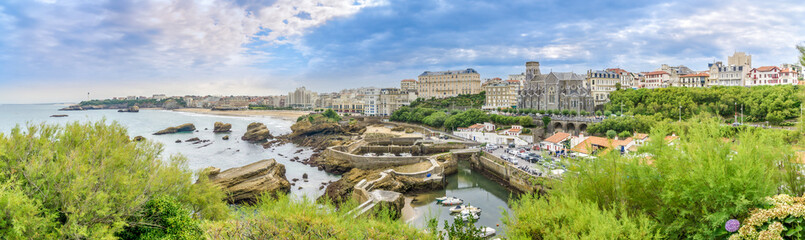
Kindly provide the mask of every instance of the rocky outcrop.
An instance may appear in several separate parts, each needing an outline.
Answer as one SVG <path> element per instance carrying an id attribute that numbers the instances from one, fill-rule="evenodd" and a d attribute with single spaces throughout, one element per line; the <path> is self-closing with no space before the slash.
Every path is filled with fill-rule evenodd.
<path id="1" fill-rule="evenodd" d="M 128 112 L 135 113 L 139 112 L 140 108 L 137 106 L 132 106 L 125 109 L 121 109 L 117 111 L 119 112 Z"/>
<path id="2" fill-rule="evenodd" d="M 272 137 L 267 127 L 262 123 L 255 122 L 248 125 L 247 131 L 241 139 L 245 141 L 254 142 L 262 142 L 267 140 L 267 139 Z"/>
<path id="3" fill-rule="evenodd" d="M 274 194 L 281 193 L 288 193 L 290 190 L 290 185 L 285 176 L 285 166 L 276 162 L 273 158 L 256 162 L 245 166 L 228 169 L 222 172 L 216 168 L 209 168 L 205 170 L 210 181 L 211 182 L 220 186 L 225 189 L 228 195 L 228 202 L 232 203 L 255 202 L 260 195 L 264 193 Z"/>
<path id="4" fill-rule="evenodd" d="M 215 122 L 213 132 L 217 133 L 221 133 L 230 132 L 232 127 L 230 123 Z"/>
<path id="5" fill-rule="evenodd" d="M 180 132 L 191 132 L 195 130 L 197 130 L 196 129 L 194 125 L 190 123 L 185 123 L 187 124 L 183 124 L 176 127 L 170 127 L 157 132 L 152 135 L 159 135 L 175 133 Z"/>
<path id="6" fill-rule="evenodd" d="M 55 118 L 64 117 L 68 117 L 68 115 L 64 114 L 58 114 L 56 115 L 52 115 L 49 117 L 57 117 Z"/>
<path id="7" fill-rule="evenodd" d="M 135 136 L 132 140 L 136 142 L 144 141 L 145 139 L 144 137 L 140 136 Z"/>
<path id="8" fill-rule="evenodd" d="M 73 105 L 59 109 L 61 111 L 77 111 L 84 110 L 84 108 L 78 105 Z"/>
<path id="9" fill-rule="evenodd" d="M 229 135 L 224 135 L 226 136 L 222 137 L 222 140 L 229 140 Z"/>

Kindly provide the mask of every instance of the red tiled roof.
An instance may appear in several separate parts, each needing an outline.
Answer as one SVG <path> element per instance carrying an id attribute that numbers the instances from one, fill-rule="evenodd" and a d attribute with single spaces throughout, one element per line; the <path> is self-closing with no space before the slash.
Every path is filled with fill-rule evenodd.
<path id="1" fill-rule="evenodd" d="M 607 71 L 616 72 L 614 73 L 620 74 L 627 73 L 629 72 L 623 69 L 617 68 L 610 68 L 612 69 L 607 69 Z"/>
<path id="2" fill-rule="evenodd" d="M 671 142 L 678 139 L 680 137 L 676 136 L 666 136 L 664 139 L 669 142 Z"/>
<path id="3" fill-rule="evenodd" d="M 778 69 L 779 71 L 779 68 L 775 66 L 762 66 L 764 67 L 757 68 L 756 67 L 757 71 L 762 72 L 767 72 L 771 71 L 775 69 Z"/>
<path id="4" fill-rule="evenodd" d="M 640 133 L 636 133 L 634 137 L 636 139 L 638 139 L 643 140 L 648 138 L 648 134 Z"/>
<path id="5" fill-rule="evenodd" d="M 664 75 L 662 74 L 671 75 L 668 72 L 662 71 L 655 71 L 651 72 L 645 74 L 647 75 Z"/>
<path id="6" fill-rule="evenodd" d="M 558 143 L 562 141 L 571 136 L 569 133 L 559 132 L 557 132 L 557 133 L 544 140 L 552 143 Z"/>
<path id="7" fill-rule="evenodd" d="M 591 154 L 594 149 L 593 147 L 597 146 L 601 148 L 606 148 L 605 152 L 606 151 L 611 150 L 612 147 L 624 146 L 631 142 L 633 138 L 628 138 L 624 140 L 607 139 L 607 138 L 591 136 L 586 139 L 582 142 L 571 149 L 573 151 L 579 152 L 587 154 Z"/>
<path id="8" fill-rule="evenodd" d="M 679 76 L 682 77 L 709 77 L 709 74 L 705 73 L 698 73 L 696 74 L 690 74 Z"/>
<path id="9" fill-rule="evenodd" d="M 472 125 L 467 128 L 472 129 L 484 128 L 484 125 L 482 124 L 476 124 Z"/>
<path id="10" fill-rule="evenodd" d="M 793 69 L 786 68 L 784 69 L 783 70 L 782 68 L 781 73 L 796 73 L 798 72 L 791 70 Z"/>

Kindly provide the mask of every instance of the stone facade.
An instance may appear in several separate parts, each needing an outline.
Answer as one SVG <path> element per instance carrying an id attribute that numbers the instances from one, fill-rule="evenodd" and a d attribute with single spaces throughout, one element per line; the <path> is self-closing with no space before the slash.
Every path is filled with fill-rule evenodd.
<path id="1" fill-rule="evenodd" d="M 462 94 L 477 94 L 481 92 L 480 74 L 472 68 L 465 69 L 467 70 L 447 71 L 434 72 L 426 71 L 418 76 L 417 90 L 419 97 L 426 99 L 435 98 L 442 98 L 453 97 Z"/>
<path id="2" fill-rule="evenodd" d="M 482 87 L 485 93 L 485 104 L 482 109 L 509 108 L 513 106 L 517 106 L 517 94 L 521 87 L 521 82 L 516 80 L 502 80 L 499 78 L 494 78 L 484 83 Z"/>
<path id="3" fill-rule="evenodd" d="M 403 79 L 405 80 L 401 80 L 401 85 L 400 89 L 403 91 L 412 92 L 416 92 L 417 90 L 417 86 L 418 84 L 416 80 L 412 79 Z"/>
<path id="4" fill-rule="evenodd" d="M 616 90 L 616 84 L 622 82 L 619 74 L 615 72 L 609 71 L 595 71 L 589 70 L 587 74 L 586 80 L 591 89 L 591 93 L 596 105 L 602 105 L 609 102 L 609 94 Z"/>
<path id="5" fill-rule="evenodd" d="M 526 78 L 527 80 L 523 89 L 518 92 L 518 106 L 523 109 L 552 110 L 571 110 L 592 112 L 594 109 L 594 102 L 589 85 L 586 82 L 584 76 L 570 72 L 552 72 L 548 74 L 540 74 L 539 62 L 526 62 Z"/>

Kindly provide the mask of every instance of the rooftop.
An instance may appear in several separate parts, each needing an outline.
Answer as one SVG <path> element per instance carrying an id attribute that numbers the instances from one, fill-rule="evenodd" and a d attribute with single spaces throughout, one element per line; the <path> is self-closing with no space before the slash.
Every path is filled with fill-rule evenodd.
<path id="1" fill-rule="evenodd" d="M 559 132 L 557 132 L 557 133 L 544 140 L 545 141 L 553 143 L 558 143 L 565 140 L 571 136 L 569 133 Z"/>
<path id="2" fill-rule="evenodd" d="M 436 72 L 426 71 L 419 75 L 420 76 L 426 76 L 445 75 L 465 74 L 469 74 L 473 73 L 477 74 L 479 72 L 471 68 L 467 68 L 469 69 L 462 70 L 458 70 L 438 71 Z"/>

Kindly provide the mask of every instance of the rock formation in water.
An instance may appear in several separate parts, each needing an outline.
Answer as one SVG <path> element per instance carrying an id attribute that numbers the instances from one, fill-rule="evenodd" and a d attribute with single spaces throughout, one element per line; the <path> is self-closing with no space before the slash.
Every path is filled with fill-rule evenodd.
<path id="1" fill-rule="evenodd" d="M 224 135 L 226 136 L 222 137 L 222 140 L 229 140 L 229 135 Z"/>
<path id="2" fill-rule="evenodd" d="M 56 115 L 52 115 L 49 117 L 58 117 L 56 118 L 61 117 L 68 117 L 68 115 L 64 114 L 58 114 Z"/>
<path id="3" fill-rule="evenodd" d="M 228 202 L 232 203 L 255 202 L 262 193 L 276 194 L 280 192 L 287 193 L 290 191 L 290 184 L 285 176 L 285 166 L 276 162 L 273 158 L 256 162 L 245 166 L 228 169 L 222 172 L 217 168 L 211 167 L 204 170 L 208 175 L 210 182 L 218 185 L 225 189 L 228 195 Z"/>
<path id="4" fill-rule="evenodd" d="M 146 139 L 145 138 L 141 136 L 135 136 L 132 140 L 136 142 L 142 141 Z"/>
<path id="5" fill-rule="evenodd" d="M 256 122 L 249 124 L 247 128 L 247 132 L 243 135 L 242 140 L 252 142 L 262 142 L 272 137 L 272 136 L 266 126 L 262 123 Z"/>
<path id="6" fill-rule="evenodd" d="M 132 106 L 125 109 L 121 109 L 117 111 L 120 112 L 127 112 L 136 113 L 140 111 L 138 110 L 140 110 L 138 106 Z"/>
<path id="7" fill-rule="evenodd" d="M 170 127 L 157 132 L 152 135 L 159 135 L 175 133 L 180 132 L 191 132 L 195 130 L 196 129 L 194 125 L 190 123 L 185 123 L 187 124 L 183 124 L 176 127 Z"/>
<path id="8" fill-rule="evenodd" d="M 232 130 L 230 130 L 232 126 L 229 123 L 215 122 L 213 132 L 218 133 L 222 133 L 229 132 Z"/>

